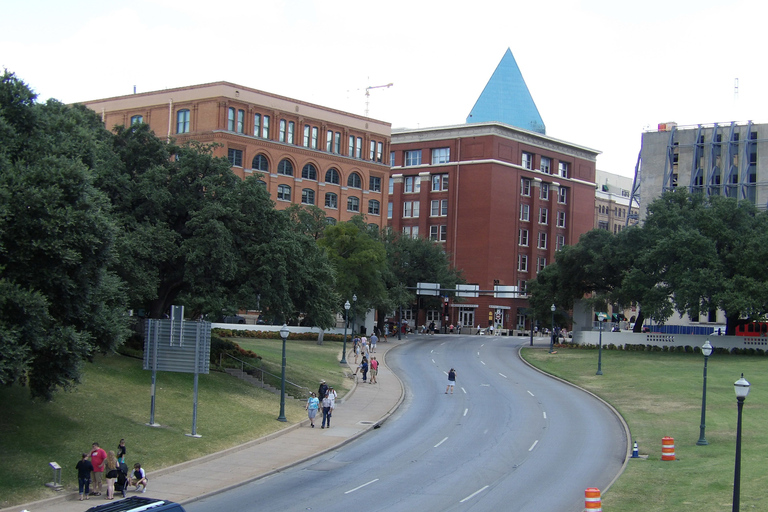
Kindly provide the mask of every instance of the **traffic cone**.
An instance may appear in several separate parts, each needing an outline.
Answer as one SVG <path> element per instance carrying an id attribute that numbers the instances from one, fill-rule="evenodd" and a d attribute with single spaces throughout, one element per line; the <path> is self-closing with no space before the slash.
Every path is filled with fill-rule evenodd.
<path id="1" fill-rule="evenodd" d="M 636 441 L 634 443 L 633 450 L 631 458 L 639 458 L 638 445 Z"/>

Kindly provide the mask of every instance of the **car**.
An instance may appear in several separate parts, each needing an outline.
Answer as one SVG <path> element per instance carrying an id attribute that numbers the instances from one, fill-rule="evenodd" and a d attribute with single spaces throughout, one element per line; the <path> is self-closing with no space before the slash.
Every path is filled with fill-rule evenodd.
<path id="1" fill-rule="evenodd" d="M 186 512 L 180 504 L 167 500 L 134 496 L 132 496 L 124 499 L 89 508 L 86 512 L 141 512 L 145 511 L 154 512 Z"/>
<path id="2" fill-rule="evenodd" d="M 223 323 L 238 324 L 245 324 L 246 322 L 245 318 L 241 316 L 237 315 L 233 315 L 229 316 L 224 316 L 223 319 Z"/>

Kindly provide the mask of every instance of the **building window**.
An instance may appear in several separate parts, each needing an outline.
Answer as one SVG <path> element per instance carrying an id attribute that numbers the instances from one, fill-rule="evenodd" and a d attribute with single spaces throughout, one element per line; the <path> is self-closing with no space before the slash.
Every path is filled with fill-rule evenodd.
<path id="1" fill-rule="evenodd" d="M 422 151 L 420 150 L 413 150 L 409 151 L 405 151 L 405 166 L 412 166 L 421 165 L 421 161 Z"/>
<path id="2" fill-rule="evenodd" d="M 566 226 L 566 212 L 564 211 L 558 211 L 557 214 L 557 227 L 561 228 L 565 228 Z"/>
<path id="3" fill-rule="evenodd" d="M 340 132 L 335 132 L 334 137 L 334 149 L 333 153 L 340 154 L 341 134 Z"/>
<path id="4" fill-rule="evenodd" d="M 139 115 L 136 115 L 131 117 L 130 122 L 131 125 L 136 124 L 143 123 L 143 116 Z"/>
<path id="5" fill-rule="evenodd" d="M 521 196 L 525 196 L 528 197 L 532 194 L 530 194 L 531 184 L 531 180 L 527 178 L 522 178 L 521 181 Z"/>
<path id="6" fill-rule="evenodd" d="M 448 174 L 433 174 L 432 177 L 432 191 L 443 191 L 448 190 Z"/>
<path id="7" fill-rule="evenodd" d="M 278 141 L 283 143 L 286 142 L 287 136 L 287 122 L 284 118 L 279 121 L 279 137 Z"/>
<path id="8" fill-rule="evenodd" d="M 394 178 L 389 177 L 388 188 L 388 194 L 392 195 L 394 192 Z"/>
<path id="9" fill-rule="evenodd" d="M 228 158 L 231 165 L 237 167 L 242 167 L 243 151 L 241 150 L 233 149 L 229 148 L 228 151 Z"/>
<path id="10" fill-rule="evenodd" d="M 447 198 L 442 200 L 431 200 L 431 217 L 442 217 L 447 216 L 448 210 L 448 202 Z"/>
<path id="11" fill-rule="evenodd" d="M 357 136 L 356 140 L 355 157 L 359 159 L 362 159 L 362 138 Z"/>
<path id="12" fill-rule="evenodd" d="M 279 185 L 277 189 L 277 199 L 285 201 L 291 201 L 291 187 L 287 185 Z"/>
<path id="13" fill-rule="evenodd" d="M 436 148 L 432 150 L 432 159 L 431 161 L 432 165 L 445 164 L 450 161 L 450 148 Z"/>
<path id="14" fill-rule="evenodd" d="M 521 294 L 527 294 L 527 280 L 518 280 L 518 289 Z"/>
<path id="15" fill-rule="evenodd" d="M 539 215 L 539 224 L 543 224 L 544 225 L 548 224 L 548 209 L 546 208 L 540 208 Z"/>
<path id="16" fill-rule="evenodd" d="M 186 133 L 190 133 L 190 112 L 188 109 L 184 109 L 177 112 L 177 134 Z"/>
<path id="17" fill-rule="evenodd" d="M 254 114 L 254 136 L 269 139 L 269 116 L 263 116 L 260 114 Z M 292 139 L 292 134 L 289 138 Z M 289 141 L 292 142 L 292 140 Z"/>
<path id="18" fill-rule="evenodd" d="M 526 168 L 527 169 L 533 169 L 533 154 L 527 152 L 523 152 L 522 154 L 521 163 L 522 167 Z"/>
<path id="19" fill-rule="evenodd" d="M 270 117 L 265 115 L 263 118 L 262 134 L 261 137 L 265 139 L 269 139 L 269 131 Z"/>
<path id="20" fill-rule="evenodd" d="M 347 186 L 353 188 L 361 189 L 362 187 L 362 182 L 361 178 L 359 174 L 355 172 L 354 172 L 349 175 L 347 182 Z"/>
<path id="21" fill-rule="evenodd" d="M 258 154 L 253 158 L 252 165 L 252 169 L 263 172 L 269 172 L 269 166 L 267 158 L 264 154 Z"/>
<path id="22" fill-rule="evenodd" d="M 520 207 L 520 220 L 523 221 L 528 222 L 530 219 L 530 206 L 527 204 L 521 204 Z"/>
<path id="23" fill-rule="evenodd" d="M 444 242 L 447 238 L 447 225 L 431 225 L 430 228 L 430 239 L 434 241 Z"/>
<path id="24" fill-rule="evenodd" d="M 234 131 L 235 129 L 235 108 L 228 108 L 228 125 L 227 129 L 230 131 Z"/>
<path id="25" fill-rule="evenodd" d="M 404 193 L 416 193 L 420 192 L 420 185 L 421 181 L 419 177 L 409 176 L 404 178 Z"/>
<path id="26" fill-rule="evenodd" d="M 403 203 L 403 218 L 419 217 L 420 213 L 420 201 L 407 201 Z"/>
<path id="27" fill-rule="evenodd" d="M 317 172 L 315 166 L 312 164 L 306 164 L 302 170 L 302 179 L 317 180 Z"/>
<path id="28" fill-rule="evenodd" d="M 565 245 L 565 236 L 559 233 L 556 237 L 556 250 L 561 250 Z"/>
<path id="29" fill-rule="evenodd" d="M 544 257 L 538 257 L 537 260 L 537 273 L 541 272 L 546 266 L 546 258 Z"/>
<path id="30" fill-rule="evenodd" d="M 334 168 L 331 168 L 326 172 L 325 181 L 327 183 L 339 185 L 340 183 L 340 176 L 338 171 Z"/>
<path id="31" fill-rule="evenodd" d="M 236 133 L 244 133 L 244 121 L 245 111 L 243 110 L 238 110 L 237 115 Z"/>
<path id="32" fill-rule="evenodd" d="M 286 159 L 282 159 L 278 165 L 277 172 L 279 174 L 289 176 L 293 176 L 293 167 L 291 162 Z"/>
<path id="33" fill-rule="evenodd" d="M 529 245 L 529 231 L 526 229 L 519 229 L 519 234 L 518 245 L 526 247 Z"/>
<path id="34" fill-rule="evenodd" d="M 395 162 L 395 153 L 396 152 L 392 151 L 390 153 L 390 163 L 389 161 L 390 166 L 394 166 Z"/>
<path id="35" fill-rule="evenodd" d="M 369 179 L 369 190 L 375 192 L 381 192 L 381 179 L 380 177 L 370 176 Z"/>
<path id="36" fill-rule="evenodd" d="M 333 131 L 331 130 L 327 130 L 326 137 L 326 151 L 330 153 L 333 152 Z"/>
<path id="37" fill-rule="evenodd" d="M 417 238 L 418 236 L 419 230 L 418 226 L 404 226 L 403 229 L 403 233 L 407 236 L 411 238 Z"/>
<path id="38" fill-rule="evenodd" d="M 348 141 L 348 156 L 350 157 L 354 157 L 354 153 L 355 137 L 351 135 L 350 134 Z"/>
<path id="39" fill-rule="evenodd" d="M 392 219 L 393 217 L 393 204 L 392 202 L 388 202 L 387 211 L 387 217 L 388 219 Z"/>
<path id="40" fill-rule="evenodd" d="M 380 215 L 380 202 L 377 200 L 369 200 L 368 205 L 368 213 L 374 215 Z"/>
<path id="41" fill-rule="evenodd" d="M 261 180 L 257 180 L 257 184 L 260 186 L 264 187 L 266 190 L 267 186 L 267 183 L 265 181 Z"/>
<path id="42" fill-rule="evenodd" d="M 370 141 L 369 154 L 369 160 L 371 161 L 375 161 L 376 142 L 372 140 Z"/>
<path id="43" fill-rule="evenodd" d="M 383 143 L 381 142 L 377 142 L 377 146 L 376 161 L 377 162 L 381 163 L 383 158 Z"/>
<path id="44" fill-rule="evenodd" d="M 359 212 L 360 210 L 360 200 L 359 198 L 354 196 L 349 196 L 347 202 L 347 210 L 353 212 Z"/>
<path id="45" fill-rule="evenodd" d="M 541 157 L 540 170 L 545 173 L 550 174 L 551 174 L 551 159 L 547 157 Z"/>
<path id="46" fill-rule="evenodd" d="M 538 236 L 538 240 L 537 247 L 540 249 L 546 249 L 547 247 L 547 233 L 545 232 L 539 232 Z"/>
<path id="47" fill-rule="evenodd" d="M 567 188 L 561 187 L 558 192 L 558 203 L 563 204 L 567 204 Z"/>
<path id="48" fill-rule="evenodd" d="M 254 114 L 254 136 L 256 137 L 260 137 L 261 133 L 261 114 Z"/>
<path id="49" fill-rule="evenodd" d="M 318 149 L 319 145 L 319 131 L 318 127 L 312 127 L 311 136 L 311 146 L 309 146 L 313 149 Z"/>
<path id="50" fill-rule="evenodd" d="M 303 145 L 305 147 L 309 147 L 310 145 L 310 128 L 309 124 L 304 126 Z"/>
<path id="51" fill-rule="evenodd" d="M 337 224 L 337 220 L 333 218 L 329 217 L 326 217 L 325 220 L 328 225 L 335 225 Z"/>
<path id="52" fill-rule="evenodd" d="M 301 203 L 303 204 L 314 205 L 315 203 L 315 191 L 311 189 L 303 189 L 302 192 L 302 198 Z"/>
<path id="53" fill-rule="evenodd" d="M 325 194 L 325 207 L 330 208 L 337 209 L 338 207 L 338 198 L 337 194 L 329 192 Z"/>
<path id="54" fill-rule="evenodd" d="M 559 162 L 558 167 L 558 175 L 564 178 L 568 178 L 569 176 L 569 163 L 567 162 Z"/>
<path id="55" fill-rule="evenodd" d="M 288 130 L 286 140 L 286 142 L 290 144 L 294 144 L 295 122 L 293 121 L 289 121 L 288 124 Z"/>
<path id="56" fill-rule="evenodd" d="M 540 189 L 540 199 L 543 200 L 548 200 L 549 198 L 549 184 L 545 183 L 542 183 Z"/>
<path id="57" fill-rule="evenodd" d="M 516 269 L 520 272 L 528 272 L 528 257 L 527 255 L 519 254 L 518 257 L 518 269 Z"/>

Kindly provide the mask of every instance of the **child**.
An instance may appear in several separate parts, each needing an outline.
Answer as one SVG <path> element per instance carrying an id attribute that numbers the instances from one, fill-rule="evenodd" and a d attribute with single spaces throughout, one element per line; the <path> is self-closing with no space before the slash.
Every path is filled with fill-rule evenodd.
<path id="1" fill-rule="evenodd" d="M 130 485 L 134 485 L 137 492 L 140 486 L 143 487 L 141 491 L 143 494 L 146 490 L 148 480 L 145 473 L 144 469 L 142 469 L 140 464 L 136 463 L 134 466 L 134 470 L 132 476 L 130 480 Z"/>

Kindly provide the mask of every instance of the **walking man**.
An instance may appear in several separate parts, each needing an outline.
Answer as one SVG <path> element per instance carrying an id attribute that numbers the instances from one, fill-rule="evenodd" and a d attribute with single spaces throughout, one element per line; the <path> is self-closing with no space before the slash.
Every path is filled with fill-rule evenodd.
<path id="1" fill-rule="evenodd" d="M 453 368 L 452 367 L 448 373 L 448 384 L 445 393 L 447 395 L 450 389 L 450 394 L 453 394 L 453 390 L 455 385 L 456 375 L 455 369 Z"/>

